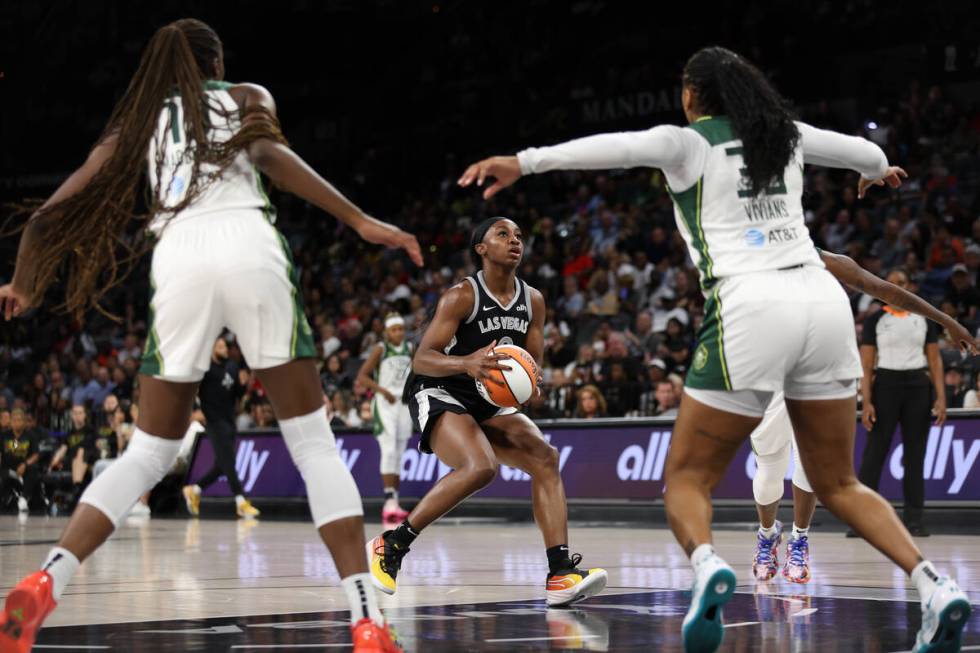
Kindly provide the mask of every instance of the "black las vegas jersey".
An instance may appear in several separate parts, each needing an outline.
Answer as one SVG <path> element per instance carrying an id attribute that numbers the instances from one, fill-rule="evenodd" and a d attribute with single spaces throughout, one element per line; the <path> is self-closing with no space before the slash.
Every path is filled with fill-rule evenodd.
<path id="1" fill-rule="evenodd" d="M 493 340 L 498 345 L 513 344 L 525 349 L 528 331 L 532 317 L 532 309 L 530 287 L 520 279 L 515 278 L 516 289 L 513 297 L 508 305 L 502 305 L 487 288 L 481 269 L 476 275 L 465 278 L 464 282 L 471 284 L 475 298 L 474 306 L 468 318 L 461 322 L 453 338 L 444 351 L 447 355 L 464 356 L 489 345 Z M 473 379 L 467 375 L 463 374 L 450 377 L 434 378 L 418 377 L 440 385 L 447 384 L 463 384 L 468 388 L 473 386 Z"/>

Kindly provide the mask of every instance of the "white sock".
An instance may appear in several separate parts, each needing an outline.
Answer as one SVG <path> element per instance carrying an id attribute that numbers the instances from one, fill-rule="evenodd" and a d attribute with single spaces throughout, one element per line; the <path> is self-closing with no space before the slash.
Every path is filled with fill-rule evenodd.
<path id="1" fill-rule="evenodd" d="M 800 529 L 794 522 L 793 527 L 792 533 L 792 537 L 794 540 L 808 535 L 809 527 Z"/>
<path id="2" fill-rule="evenodd" d="M 246 500 L 244 496 L 242 495 L 236 495 L 235 498 L 236 507 L 240 507 Z"/>
<path id="3" fill-rule="evenodd" d="M 764 527 L 760 524 L 758 532 L 766 538 L 771 538 L 775 536 L 777 532 L 775 521 L 772 526 L 768 527 Z"/>
<path id="4" fill-rule="evenodd" d="M 925 600 L 931 595 L 935 588 L 939 575 L 932 563 L 924 560 L 915 567 L 910 575 L 911 579 L 916 586 L 921 599 Z"/>
<path id="5" fill-rule="evenodd" d="M 378 625 L 384 627 L 385 620 L 378 606 L 374 588 L 369 573 L 358 573 L 342 579 L 341 584 L 346 594 L 350 608 L 351 623 L 355 624 L 363 618 L 368 617 Z"/>
<path id="6" fill-rule="evenodd" d="M 201 495 L 203 491 L 201 487 L 197 484 L 196 484 L 192 486 L 192 488 L 193 492 L 198 495 Z"/>
<path id="7" fill-rule="evenodd" d="M 74 554 L 62 547 L 54 547 L 50 551 L 42 567 L 51 577 L 53 581 L 52 595 L 55 601 L 59 601 L 67 585 L 80 566 L 80 562 Z"/>
<path id="8" fill-rule="evenodd" d="M 690 559 L 695 570 L 707 559 L 716 554 L 711 544 L 706 543 L 697 547 L 692 553 Z"/>

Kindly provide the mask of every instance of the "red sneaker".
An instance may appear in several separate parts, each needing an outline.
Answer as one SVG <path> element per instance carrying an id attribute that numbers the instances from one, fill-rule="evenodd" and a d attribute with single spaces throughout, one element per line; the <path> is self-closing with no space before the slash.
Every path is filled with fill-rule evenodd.
<path id="1" fill-rule="evenodd" d="M 351 627 L 354 653 L 404 653 L 402 648 L 398 644 L 387 625 L 383 628 L 374 623 L 370 618 L 363 618 Z"/>
<path id="2" fill-rule="evenodd" d="M 47 572 L 39 570 L 21 580 L 7 595 L 4 609 L 0 616 L 0 653 L 29 653 L 33 645 L 37 633 L 46 617 L 57 605 L 52 595 L 53 581 Z"/>

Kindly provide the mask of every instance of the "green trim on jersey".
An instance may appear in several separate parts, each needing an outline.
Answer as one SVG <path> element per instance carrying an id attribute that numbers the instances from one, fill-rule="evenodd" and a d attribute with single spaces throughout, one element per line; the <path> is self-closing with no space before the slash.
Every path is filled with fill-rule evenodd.
<path id="1" fill-rule="evenodd" d="M 264 205 L 261 209 L 267 220 L 271 224 L 275 224 L 277 212 L 275 207 L 272 203 L 266 191 L 262 182 L 261 173 L 258 168 L 253 166 L 253 170 L 256 180 L 257 189 L 264 201 Z"/>
<path id="2" fill-rule="evenodd" d="M 708 290 L 713 286 L 716 280 L 713 275 L 713 262 L 710 256 L 701 221 L 701 214 L 704 176 L 702 176 L 695 185 L 683 192 L 675 193 L 668 188 L 669 193 L 682 217 L 692 237 L 692 245 L 699 254 L 698 268 L 700 272 L 700 281 L 702 290 Z"/>
<path id="3" fill-rule="evenodd" d="M 376 381 L 380 380 L 381 365 L 385 359 L 390 357 L 403 356 L 411 357 L 412 353 L 408 340 L 403 340 L 402 344 L 397 348 L 391 345 L 388 341 L 383 339 L 379 344 L 383 347 L 382 355 L 375 369 L 372 374 L 372 378 Z"/>
<path id="4" fill-rule="evenodd" d="M 291 283 L 291 290 L 294 308 L 293 313 L 292 333 L 290 343 L 290 359 L 315 357 L 316 349 L 312 336 L 312 332 L 303 309 L 300 291 L 299 276 L 294 264 L 290 248 L 284 236 L 276 230 L 283 252 L 287 260 L 287 276 Z"/>
<path id="5" fill-rule="evenodd" d="M 377 406 L 380 399 L 376 394 L 371 402 L 372 412 L 372 434 L 376 437 L 383 433 L 385 429 Z"/>
<path id="6" fill-rule="evenodd" d="M 155 323 L 155 312 L 153 306 L 153 298 L 155 291 L 155 284 L 151 279 L 151 284 L 149 300 L 148 322 L 150 325 L 150 329 L 142 358 L 139 373 L 151 376 L 160 376 L 163 374 L 164 366 L 159 343 L 159 337 Z"/>
<path id="7" fill-rule="evenodd" d="M 698 343 L 685 384 L 692 388 L 710 390 L 732 390 L 731 382 L 729 377 L 724 345 L 724 329 L 722 321 L 722 304 L 719 291 L 717 287 L 708 297 L 704 310 L 704 320 L 698 335 Z"/>
<path id="8" fill-rule="evenodd" d="M 715 146 L 724 143 L 737 140 L 729 119 L 724 116 L 703 116 L 688 126 L 706 139 L 711 146 Z"/>
<path id="9" fill-rule="evenodd" d="M 231 88 L 235 84 L 222 80 L 206 80 L 204 83 L 205 90 L 227 90 Z"/>

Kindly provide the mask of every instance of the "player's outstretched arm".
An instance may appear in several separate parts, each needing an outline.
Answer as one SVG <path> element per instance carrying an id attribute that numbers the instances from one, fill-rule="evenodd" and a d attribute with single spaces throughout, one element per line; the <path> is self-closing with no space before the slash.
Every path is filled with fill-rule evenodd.
<path id="1" fill-rule="evenodd" d="M 577 139 L 549 147 L 529 148 L 513 156 L 494 156 L 470 165 L 457 182 L 464 187 L 474 184 L 482 186 L 489 177 L 495 180 L 483 193 L 485 200 L 514 183 L 523 175 L 559 170 L 585 170 L 640 167 L 673 168 L 683 165 L 696 150 L 703 145 L 701 137 L 692 131 L 669 125 L 662 125 L 643 131 L 601 134 Z"/>
<path id="2" fill-rule="evenodd" d="M 490 372 L 495 369 L 510 369 L 498 362 L 509 357 L 503 354 L 493 354 L 495 342 L 466 356 L 452 356 L 444 353 L 454 336 L 459 325 L 471 315 L 476 300 L 471 286 L 465 282 L 448 289 L 440 299 L 434 316 L 425 332 L 413 359 L 412 368 L 416 374 L 434 377 L 441 377 L 465 374 L 479 380 L 497 382 L 490 377 Z"/>
<path id="3" fill-rule="evenodd" d="M 898 188 L 907 174 L 902 168 L 888 165 L 887 157 L 879 146 L 866 139 L 817 128 L 802 122 L 796 121 L 805 163 L 837 168 L 851 169 L 861 173 L 858 188 L 858 197 L 863 199 L 868 188 L 873 185 L 882 186 L 886 184 L 893 188 Z"/>
<path id="4" fill-rule="evenodd" d="M 317 206 L 354 229 L 364 240 L 394 248 L 404 249 L 415 264 L 421 267 L 424 263 L 416 237 L 395 226 L 369 216 L 318 174 L 300 157 L 286 145 L 266 138 L 259 138 L 250 144 L 248 152 L 255 166 L 278 186 Z M 270 93 L 262 87 L 252 84 L 241 84 L 232 89 L 232 94 L 246 112 L 253 107 L 262 107 L 275 116 L 275 103 Z"/>
<path id="5" fill-rule="evenodd" d="M 862 291 L 892 306 L 920 315 L 941 325 L 947 330 L 950 336 L 963 350 L 976 354 L 978 350 L 978 343 L 968 330 L 947 314 L 940 311 L 920 297 L 865 270 L 849 257 L 820 250 L 820 255 L 828 270 L 838 279 L 849 286 Z"/>

